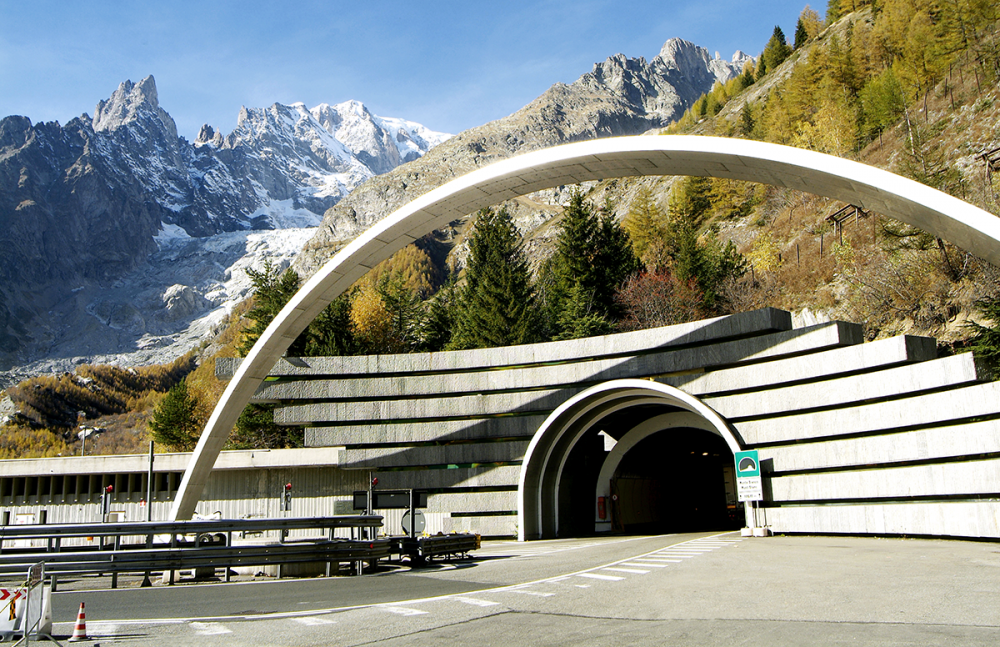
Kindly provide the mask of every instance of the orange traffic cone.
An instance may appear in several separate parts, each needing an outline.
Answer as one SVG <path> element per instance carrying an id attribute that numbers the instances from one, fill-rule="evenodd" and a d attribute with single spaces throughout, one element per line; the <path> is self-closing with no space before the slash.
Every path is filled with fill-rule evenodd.
<path id="1" fill-rule="evenodd" d="M 74 629 L 73 633 L 69 641 L 74 642 L 78 641 L 89 640 L 86 631 L 85 609 L 83 601 L 81 602 L 77 620 Z"/>

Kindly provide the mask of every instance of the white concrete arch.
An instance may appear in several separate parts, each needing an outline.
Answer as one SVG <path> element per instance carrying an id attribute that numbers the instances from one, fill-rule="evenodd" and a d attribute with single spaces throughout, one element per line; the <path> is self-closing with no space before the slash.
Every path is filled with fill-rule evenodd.
<path id="1" fill-rule="evenodd" d="M 700 419 L 697 423 L 698 428 L 708 429 L 722 437 L 734 453 L 742 449 L 740 441 L 728 424 L 719 414 L 695 397 L 674 387 L 648 380 L 623 379 L 610 381 L 590 388 L 569 399 L 549 415 L 532 438 L 522 463 L 518 492 L 518 539 L 522 541 L 542 537 L 554 537 L 558 535 L 560 480 L 570 453 L 587 429 L 604 417 L 618 410 L 644 404 L 660 404 L 675 407 Z"/>
<path id="2" fill-rule="evenodd" d="M 681 428 L 690 428 L 699 429 L 720 435 L 719 431 L 706 419 L 697 414 L 685 411 L 662 414 L 643 421 L 626 432 L 618 441 L 603 462 L 597 481 L 594 503 L 595 507 L 595 531 L 600 532 L 612 530 L 611 520 L 602 521 L 597 513 L 598 499 L 602 497 L 609 500 L 611 493 L 611 480 L 625 455 L 641 441 L 656 433 Z"/>
<path id="3" fill-rule="evenodd" d="M 327 305 L 376 264 L 422 236 L 483 207 L 546 188 L 606 178 L 630 176 L 691 175 L 737 179 L 784 186 L 856 204 L 918 226 L 1000 266 L 1000 218 L 926 186 L 867 165 L 814 152 L 755 141 L 693 136 L 639 136 L 603 139 L 564 145 L 521 155 L 469 173 L 423 195 L 384 218 L 340 251 L 315 274 L 280 312 L 239 367 L 208 422 L 185 473 L 171 510 L 172 518 L 188 518 L 192 514 L 217 457 L 239 415 L 269 371 L 292 342 Z"/>

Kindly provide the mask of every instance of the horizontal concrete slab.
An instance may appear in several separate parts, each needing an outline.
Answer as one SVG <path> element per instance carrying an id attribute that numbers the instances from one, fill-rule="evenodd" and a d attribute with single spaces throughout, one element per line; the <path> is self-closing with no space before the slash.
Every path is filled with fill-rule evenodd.
<path id="1" fill-rule="evenodd" d="M 664 378 L 657 380 L 696 395 L 720 394 L 730 391 L 763 388 L 789 383 L 825 380 L 840 374 L 879 370 L 899 364 L 937 359 L 936 339 L 926 337 L 900 336 L 864 344 L 861 343 L 861 327 L 848 324 L 840 324 L 838 328 L 841 338 L 846 340 L 857 335 L 857 345 L 823 351 L 821 356 L 811 354 L 707 372 L 700 374 Z M 816 326 L 816 334 L 825 330 Z"/>
<path id="2" fill-rule="evenodd" d="M 775 388 L 728 396 L 704 398 L 704 402 L 731 421 L 736 423 L 740 418 L 766 416 L 826 407 L 841 407 L 857 402 L 899 397 L 914 393 L 924 393 L 980 382 L 983 378 L 971 353 L 868 373 L 781 388 Z M 824 363 L 824 353 L 811 359 L 818 364 Z"/>
<path id="3" fill-rule="evenodd" d="M 785 311 L 766 308 L 758 311 L 646 330 L 580 339 L 510 347 L 446 352 L 347 357 L 281 358 L 270 371 L 270 375 L 362 375 L 367 377 L 388 374 L 461 371 L 564 361 L 568 358 L 583 358 L 634 353 L 669 346 L 702 345 L 726 340 L 791 329 L 791 314 Z M 219 378 L 231 377 L 242 360 L 238 357 L 217 361 L 216 372 Z"/>
<path id="4" fill-rule="evenodd" d="M 764 509 L 763 514 L 767 524 L 776 532 L 816 533 L 928 535 L 985 538 L 1000 538 L 1000 501 L 953 502 L 944 501 L 882 504 L 810 506 L 787 507 Z"/>
<path id="5" fill-rule="evenodd" d="M 944 392 L 927 394 L 916 397 L 833 410 L 739 422 L 733 425 L 745 444 L 751 448 L 758 444 L 776 443 L 853 434 L 869 433 L 900 428 L 932 425 L 998 414 L 1000 398 L 1000 382 L 975 385 Z"/>
<path id="6" fill-rule="evenodd" d="M 346 469 L 363 467 L 374 469 L 378 468 L 405 467 L 425 465 L 456 464 L 520 461 L 525 455 L 529 440 L 508 442 L 468 443 L 433 446 L 349 449 L 342 451 L 340 466 Z"/>
<path id="7" fill-rule="evenodd" d="M 1000 453 L 1000 419 L 875 436 L 761 448 L 758 453 L 761 461 L 771 460 L 768 470 L 777 472 L 793 471 L 851 466 L 868 466 L 890 463 Z"/>
<path id="8" fill-rule="evenodd" d="M 471 492 L 432 494 L 428 496 L 428 503 L 427 512 L 472 512 L 509 511 L 517 509 L 517 491 L 502 491 L 500 492 Z"/>
<path id="9" fill-rule="evenodd" d="M 474 533 L 483 536 L 510 537 L 517 536 L 517 517 L 512 515 L 499 516 L 451 517 L 445 521 L 445 532 Z"/>
<path id="10" fill-rule="evenodd" d="M 317 427 L 306 427 L 305 432 L 305 444 L 310 447 L 377 444 L 436 441 L 459 441 L 494 438 L 531 437 L 546 418 L 543 414 L 523 416 L 507 416 L 474 420 L 411 422 L 396 424 L 375 424 Z"/>
<path id="11" fill-rule="evenodd" d="M 520 473 L 520 465 L 501 465 L 499 466 L 457 467 L 450 469 L 438 469 L 440 468 L 374 472 L 379 479 L 379 487 L 387 489 L 432 489 L 454 487 L 478 487 L 517 486 Z"/>
<path id="12" fill-rule="evenodd" d="M 483 417 L 491 415 L 509 413 L 550 412 L 582 389 L 563 388 L 565 389 L 491 394 L 425 399 L 354 402 L 338 402 L 318 403 L 280 407 L 274 411 L 275 423 L 285 425 L 315 422 L 383 421 L 388 420 L 423 420 L 454 417 Z"/>
<path id="13" fill-rule="evenodd" d="M 651 377 L 671 373 L 723 366 L 824 350 L 861 342 L 861 326 L 836 322 L 812 327 L 691 348 L 635 356 L 509 369 L 433 375 L 322 379 L 263 383 L 254 397 L 255 401 L 331 400 L 418 397 L 476 392 L 486 393 L 496 391 L 519 390 L 566 385 L 583 387 L 614 379 Z M 573 359 L 567 355 L 566 363 Z"/>
<path id="14" fill-rule="evenodd" d="M 1000 494 L 1000 459 L 994 459 L 877 469 L 865 469 L 768 478 L 774 501 L 809 501 L 971 495 L 986 493 Z"/>

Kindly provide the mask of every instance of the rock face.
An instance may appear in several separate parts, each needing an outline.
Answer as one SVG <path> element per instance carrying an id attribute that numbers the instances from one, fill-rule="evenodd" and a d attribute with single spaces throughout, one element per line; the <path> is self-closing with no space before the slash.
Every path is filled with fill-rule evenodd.
<path id="1" fill-rule="evenodd" d="M 570 85 L 556 84 L 527 106 L 512 115 L 462 133 L 436 147 L 420 159 L 365 182 L 325 214 L 321 227 L 296 261 L 297 269 L 306 276 L 312 273 L 339 247 L 408 201 L 456 177 L 493 162 L 525 152 L 559 144 L 602 137 L 637 134 L 670 124 L 717 82 L 734 78 L 752 58 L 738 51 L 730 62 L 711 57 L 707 50 L 680 39 L 670 39 L 651 62 L 619 55 L 608 58 Z"/>
<path id="2" fill-rule="evenodd" d="M 235 130 L 226 137 L 207 124 L 193 144 L 178 136 L 175 122 L 159 104 L 155 80 L 150 76 L 137 83 L 126 81 L 106 100 L 98 103 L 92 117 L 85 114 L 62 126 L 57 123 L 32 123 L 27 117 L 13 116 L 0 120 L 0 345 L 0 370 L 61 352 L 71 323 L 78 330 L 82 311 L 118 335 L 123 331 L 144 335 L 150 320 L 190 321 L 189 317 L 208 307 L 204 293 L 179 291 L 161 301 L 165 312 L 139 312 L 127 298 L 111 301 L 98 295 L 145 268 L 170 239 L 211 237 L 227 233 L 317 226 L 323 213 L 360 183 L 403 162 L 415 159 L 448 137 L 409 121 L 376 117 L 357 101 L 308 109 L 301 104 L 242 110 Z"/>

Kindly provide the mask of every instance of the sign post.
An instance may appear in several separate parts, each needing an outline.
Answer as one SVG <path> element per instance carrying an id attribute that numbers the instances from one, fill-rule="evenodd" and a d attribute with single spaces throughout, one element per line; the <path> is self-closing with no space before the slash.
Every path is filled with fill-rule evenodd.
<path id="1" fill-rule="evenodd" d="M 745 503 L 747 510 L 748 525 L 752 532 L 756 525 L 756 507 L 753 503 L 763 500 L 763 491 L 758 453 L 757 449 L 745 451 L 735 452 L 736 476 L 737 484 L 738 500 Z"/>

